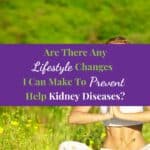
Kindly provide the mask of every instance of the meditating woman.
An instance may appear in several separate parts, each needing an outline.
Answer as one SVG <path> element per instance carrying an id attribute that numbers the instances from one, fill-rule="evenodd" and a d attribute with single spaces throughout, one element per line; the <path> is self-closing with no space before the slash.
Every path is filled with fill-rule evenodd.
<path id="1" fill-rule="evenodd" d="M 146 145 L 146 144 L 142 135 L 142 129 L 143 123 L 145 123 L 150 122 L 150 108 L 149 106 L 145 107 L 141 106 L 108 106 L 102 106 L 100 107 L 101 113 L 97 114 L 93 114 L 89 113 L 91 106 L 78 106 L 73 108 L 70 114 L 69 118 L 69 122 L 73 124 L 86 124 L 96 122 L 103 121 L 106 129 L 106 137 L 103 144 L 103 148 L 100 149 L 103 150 L 150 150 L 150 144 Z M 109 44 L 128 44 L 127 40 L 121 37 L 117 37 L 112 39 L 107 42 Z M 78 143 L 64 142 L 66 143 L 62 143 L 61 147 L 66 146 L 70 143 L 73 146 L 78 145 Z M 84 147 L 80 149 L 84 150 L 88 150 L 88 146 L 87 148 L 84 144 L 82 145 L 80 142 L 79 144 Z M 71 150 L 68 145 L 68 149 L 63 149 L 66 150 Z M 79 150 L 80 148 L 78 148 L 74 150 Z"/>

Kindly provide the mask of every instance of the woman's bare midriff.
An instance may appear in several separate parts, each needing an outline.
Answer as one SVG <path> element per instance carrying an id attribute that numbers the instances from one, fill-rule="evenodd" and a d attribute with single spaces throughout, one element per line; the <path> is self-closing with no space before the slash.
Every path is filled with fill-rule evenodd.
<path id="1" fill-rule="evenodd" d="M 120 127 L 108 126 L 106 127 L 106 131 L 107 135 L 103 145 L 104 148 L 109 148 L 113 150 L 140 150 L 143 146 L 144 148 L 145 143 L 143 137 L 141 133 L 142 129 L 142 125 L 133 125 L 135 126 Z"/>

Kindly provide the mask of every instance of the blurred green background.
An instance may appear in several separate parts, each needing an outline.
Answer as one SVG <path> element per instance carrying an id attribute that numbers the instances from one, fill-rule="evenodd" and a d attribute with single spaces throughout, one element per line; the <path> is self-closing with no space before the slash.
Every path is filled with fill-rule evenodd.
<path id="1" fill-rule="evenodd" d="M 46 43 L 50 44 L 55 43 L 105 43 L 109 38 L 117 36 L 124 36 L 132 43 L 150 43 L 150 20 L 149 22 L 150 13 L 149 9 L 150 5 L 150 1 L 136 0 L 90 0 L 12 0 L 0 0 L 0 44 L 21 43 Z M 101 144 L 105 136 L 104 127 L 101 123 L 96 123 L 88 125 L 69 125 L 67 121 L 68 115 L 72 107 L 0 107 L 0 150 L 57 150 L 60 143 L 65 140 L 76 140 L 87 144 L 95 150 L 99 150 Z M 149 124 L 144 124 L 143 133 L 146 141 L 150 143 L 150 134 L 149 130 L 150 126 Z M 94 108 L 91 112 L 98 112 L 99 108 Z"/>
<path id="2" fill-rule="evenodd" d="M 112 0 L 114 1 L 106 0 L 43 0 L 0 0 L 0 43 L 100 43 L 104 42 L 110 38 L 119 35 L 124 36 L 128 39 L 133 43 L 150 43 L 150 23 L 149 19 L 150 13 L 149 9 L 150 5 L 150 1 L 136 0 Z"/>

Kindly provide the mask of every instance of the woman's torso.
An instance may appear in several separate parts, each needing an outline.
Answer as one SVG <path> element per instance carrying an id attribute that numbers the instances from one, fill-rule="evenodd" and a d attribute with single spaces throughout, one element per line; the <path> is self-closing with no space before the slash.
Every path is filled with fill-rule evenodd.
<path id="1" fill-rule="evenodd" d="M 103 145 L 103 147 L 112 149 L 113 150 L 140 150 L 143 146 L 144 148 L 145 143 L 143 137 L 141 133 L 142 131 L 142 125 L 133 125 L 135 126 L 121 127 L 107 126 L 106 129 L 106 133 L 107 135 Z"/>
<path id="2" fill-rule="evenodd" d="M 110 120 L 106 120 L 104 123 L 106 127 L 106 131 L 107 135 L 103 145 L 103 147 L 112 149 L 113 150 L 139 150 L 145 145 L 143 137 L 141 133 L 142 133 L 142 123 L 140 122 L 129 121 L 125 120 L 116 119 L 112 119 Z M 143 111 L 143 107 L 141 106 L 120 106 L 120 111 L 123 113 L 132 113 L 141 112 Z M 101 107 L 101 112 L 103 113 L 107 113 L 110 107 L 104 106 Z"/>

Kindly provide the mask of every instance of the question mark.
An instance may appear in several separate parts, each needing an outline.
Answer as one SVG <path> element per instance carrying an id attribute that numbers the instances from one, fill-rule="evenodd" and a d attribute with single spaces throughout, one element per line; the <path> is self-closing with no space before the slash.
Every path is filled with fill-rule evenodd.
<path id="1" fill-rule="evenodd" d="M 121 100 L 124 100 L 124 96 L 127 94 L 124 92 L 120 92 L 121 98 Z"/>

